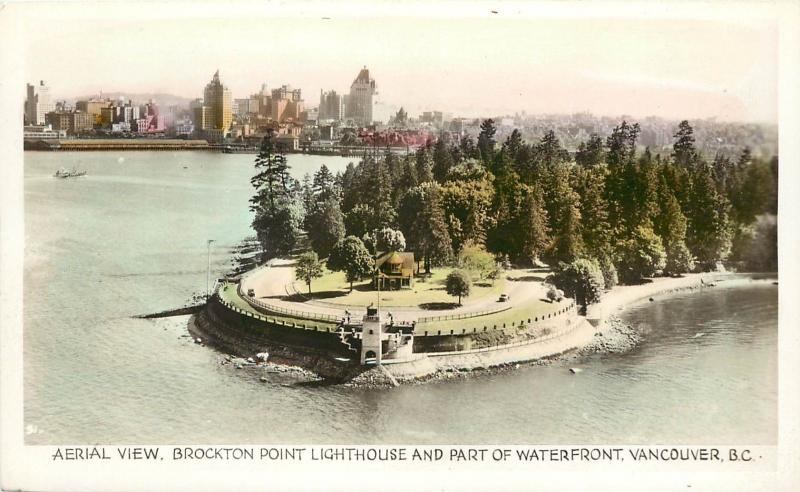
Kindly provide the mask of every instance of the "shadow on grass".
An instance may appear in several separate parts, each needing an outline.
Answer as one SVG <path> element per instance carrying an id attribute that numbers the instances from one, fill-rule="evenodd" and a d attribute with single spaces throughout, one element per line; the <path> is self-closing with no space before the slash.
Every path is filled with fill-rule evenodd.
<path id="1" fill-rule="evenodd" d="M 518 282 L 543 282 L 546 278 L 545 276 L 527 275 L 528 276 L 512 277 L 508 277 L 508 280 Z"/>
<path id="2" fill-rule="evenodd" d="M 425 303 L 419 304 L 419 308 L 426 310 L 448 310 L 458 308 L 460 304 L 453 302 L 431 302 L 429 303 Z"/>
<path id="3" fill-rule="evenodd" d="M 492 287 L 493 285 L 492 283 L 488 282 L 476 282 L 474 285 L 478 287 Z"/>
<path id="4" fill-rule="evenodd" d="M 627 286 L 639 285 L 648 284 L 653 282 L 653 279 L 649 278 L 644 278 L 640 279 L 631 281 L 621 282 L 621 285 L 629 285 Z"/>
<path id="5" fill-rule="evenodd" d="M 300 293 L 287 296 L 275 296 L 277 297 L 292 302 L 303 302 L 309 300 L 313 300 L 335 298 L 344 296 L 349 293 L 346 291 L 340 291 L 326 291 L 312 292 L 311 294 L 305 293 L 300 294 Z"/>

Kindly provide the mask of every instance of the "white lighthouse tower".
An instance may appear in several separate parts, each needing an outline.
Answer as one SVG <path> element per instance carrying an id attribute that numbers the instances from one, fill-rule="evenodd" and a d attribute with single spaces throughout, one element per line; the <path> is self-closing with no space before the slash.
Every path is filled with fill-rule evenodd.
<path id="1" fill-rule="evenodd" d="M 368 360 L 372 361 L 376 364 L 380 364 L 382 359 L 382 336 L 383 320 L 381 314 L 377 308 L 368 306 L 366 315 L 363 317 L 362 334 L 362 343 L 360 361 L 362 365 L 366 364 Z"/>

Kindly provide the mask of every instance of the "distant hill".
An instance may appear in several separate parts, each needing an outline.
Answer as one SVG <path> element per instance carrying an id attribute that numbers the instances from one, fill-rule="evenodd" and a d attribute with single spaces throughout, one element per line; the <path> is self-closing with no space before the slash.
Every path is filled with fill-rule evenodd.
<path id="1" fill-rule="evenodd" d="M 192 98 L 185 97 L 162 93 L 135 93 L 113 92 L 102 92 L 102 98 L 119 99 L 121 96 L 125 100 L 132 100 L 134 103 L 143 104 L 152 99 L 160 106 L 171 106 L 188 107 Z M 73 103 L 80 100 L 84 100 L 101 97 L 101 94 L 95 94 L 72 98 L 69 101 Z"/>

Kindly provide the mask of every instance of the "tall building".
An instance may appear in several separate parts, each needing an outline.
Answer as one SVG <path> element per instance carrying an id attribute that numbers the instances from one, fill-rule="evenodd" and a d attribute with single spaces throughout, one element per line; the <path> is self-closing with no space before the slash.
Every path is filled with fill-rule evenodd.
<path id="1" fill-rule="evenodd" d="M 45 115 L 55 110 L 55 105 L 51 99 L 49 87 L 45 85 L 42 80 L 38 86 L 27 84 L 27 95 L 25 105 L 25 119 L 29 125 L 41 125 L 45 124 Z"/>
<path id="2" fill-rule="evenodd" d="M 357 125 L 366 126 L 371 124 L 373 120 L 373 96 L 377 93 L 375 81 L 370 78 L 369 70 L 365 67 L 360 70 L 358 75 L 352 84 L 346 105 L 346 119 L 352 119 Z"/>
<path id="3" fill-rule="evenodd" d="M 324 92 L 321 89 L 320 94 L 320 101 L 318 113 L 318 121 L 339 121 L 345 119 L 345 106 L 344 97 L 338 94 L 334 91 Z"/>
<path id="4" fill-rule="evenodd" d="M 228 131 L 231 125 L 232 119 L 232 96 L 230 90 L 221 83 L 219 76 L 219 71 L 217 70 L 212 79 L 205 87 L 203 105 L 194 109 L 195 117 L 195 127 L 199 130 L 215 130 L 224 133 Z"/>
<path id="5" fill-rule="evenodd" d="M 272 120 L 281 123 L 290 121 L 295 122 L 300 122 L 304 109 L 304 104 L 300 89 L 292 89 L 291 86 L 285 85 L 271 91 L 271 103 L 270 116 Z"/>
<path id="6" fill-rule="evenodd" d="M 102 108 L 106 108 L 111 106 L 111 101 L 98 99 L 88 99 L 90 100 L 77 101 L 75 106 L 76 110 L 91 114 L 95 119 L 95 124 L 99 125 L 103 123 L 102 118 Z"/>

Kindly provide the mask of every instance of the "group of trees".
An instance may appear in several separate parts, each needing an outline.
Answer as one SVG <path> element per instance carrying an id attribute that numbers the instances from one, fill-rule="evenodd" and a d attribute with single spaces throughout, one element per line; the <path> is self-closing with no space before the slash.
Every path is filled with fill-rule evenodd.
<path id="1" fill-rule="evenodd" d="M 440 139 L 403 158 L 387 152 L 374 152 L 334 176 L 325 166 L 301 183 L 289 179 L 284 158 L 275 154 L 267 138 L 255 163 L 259 173 L 252 179 L 257 191 L 252 203 L 256 215 L 253 225 L 268 257 L 283 254 L 296 245 L 301 229 L 306 231 L 312 249 L 334 269 L 345 271 L 349 279 L 359 279 L 367 269 L 365 255 L 380 249 L 411 249 L 429 273 L 431 266 L 449 263 L 490 274 L 485 256 L 476 255 L 476 250 L 520 264 L 546 263 L 564 272 L 563 279 L 588 270 L 601 291 L 621 281 L 629 283 L 658 274 L 675 275 L 690 271 L 715 269 L 721 262 L 737 262 L 748 268 L 775 268 L 777 259 L 775 221 L 767 218 L 777 213 L 777 157 L 769 161 L 754 159 L 746 148 L 735 158 L 719 155 L 709 161 L 695 149 L 693 129 L 686 120 L 680 123 L 671 152 L 659 154 L 637 147 L 640 126 L 624 121 L 604 138 L 594 134 L 572 154 L 565 150 L 551 130 L 539 142 L 525 143 L 516 129 L 504 142 L 497 142 L 494 122 L 485 120 L 476 144 L 469 136 L 452 143 Z M 568 293 L 576 294 L 566 282 L 558 286 Z M 479 265 L 465 265 L 465 258 Z M 594 296 L 587 291 L 586 303 Z M 588 291 L 599 288 L 593 282 Z"/>

